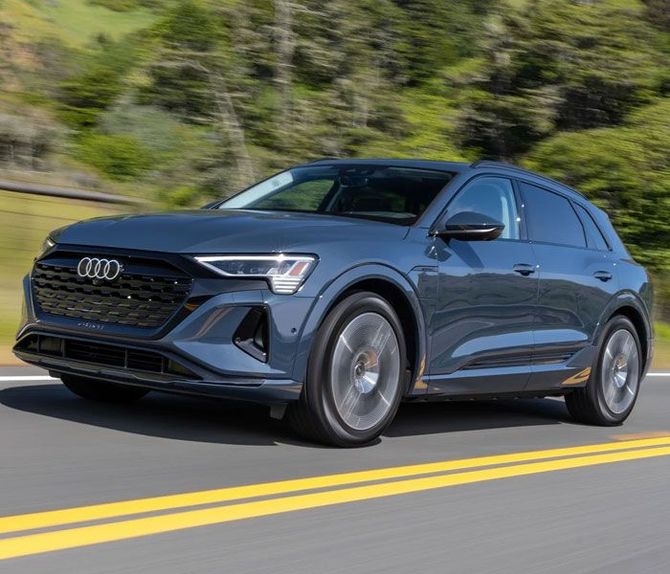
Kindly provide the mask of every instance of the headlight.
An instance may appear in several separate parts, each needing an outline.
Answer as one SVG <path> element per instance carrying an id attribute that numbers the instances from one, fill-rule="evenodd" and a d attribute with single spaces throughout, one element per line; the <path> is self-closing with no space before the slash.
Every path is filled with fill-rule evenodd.
<path id="1" fill-rule="evenodd" d="M 200 256 L 194 257 L 198 262 L 218 273 L 225 276 L 236 277 L 264 278 L 269 281 L 272 291 L 278 294 L 293 294 L 299 289 L 316 263 L 316 257 L 305 255 L 290 255 L 281 254 L 275 255 L 211 256 Z"/>
<path id="2" fill-rule="evenodd" d="M 55 246 L 55 242 L 49 237 L 47 237 L 43 242 L 38 253 L 36 257 L 38 259 L 42 257 L 45 253 Z"/>

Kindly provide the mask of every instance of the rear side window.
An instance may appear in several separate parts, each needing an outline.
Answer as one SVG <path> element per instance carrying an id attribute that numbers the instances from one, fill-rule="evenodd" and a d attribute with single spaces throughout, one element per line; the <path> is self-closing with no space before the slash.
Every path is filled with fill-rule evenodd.
<path id="1" fill-rule="evenodd" d="M 560 195 L 526 183 L 521 182 L 520 186 L 523 193 L 529 238 L 531 241 L 544 242 L 577 247 L 586 247 L 584 229 L 569 200 Z"/>
<path id="2" fill-rule="evenodd" d="M 581 204 L 575 204 L 581 220 L 584 225 L 589 245 L 589 246 L 599 250 L 608 250 L 609 246 L 590 213 Z"/>

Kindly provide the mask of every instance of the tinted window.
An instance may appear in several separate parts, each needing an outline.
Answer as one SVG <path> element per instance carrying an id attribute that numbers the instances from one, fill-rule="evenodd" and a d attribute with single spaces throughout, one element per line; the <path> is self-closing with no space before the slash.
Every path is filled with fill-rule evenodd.
<path id="1" fill-rule="evenodd" d="M 254 186 L 222 203 L 219 209 L 245 209 L 312 212 L 382 220 L 407 225 L 414 223 L 452 177 L 451 173 L 391 166 L 356 166 L 343 164 L 336 166 L 310 166 L 291 169 L 276 175 Z"/>
<path id="2" fill-rule="evenodd" d="M 483 214 L 503 223 L 505 227 L 500 237 L 504 239 L 519 239 L 519 221 L 513 188 L 510 180 L 504 178 L 488 177 L 477 178 L 448 205 L 447 218 L 457 213 L 464 212 L 475 212 Z"/>
<path id="3" fill-rule="evenodd" d="M 559 195 L 526 183 L 521 183 L 521 188 L 523 193 L 529 237 L 532 241 L 545 242 L 564 245 L 582 247 L 586 246 L 584 230 L 569 200 Z"/>
<path id="4" fill-rule="evenodd" d="M 316 180 L 307 181 L 300 183 L 280 193 L 270 195 L 259 200 L 254 203 L 254 207 L 258 209 L 269 210 L 317 210 L 334 184 L 333 179 L 314 179 Z"/>
<path id="5" fill-rule="evenodd" d="M 603 235 L 590 214 L 584 207 L 578 204 L 575 204 L 586 232 L 589 246 L 601 250 L 608 250 L 609 247 Z"/>

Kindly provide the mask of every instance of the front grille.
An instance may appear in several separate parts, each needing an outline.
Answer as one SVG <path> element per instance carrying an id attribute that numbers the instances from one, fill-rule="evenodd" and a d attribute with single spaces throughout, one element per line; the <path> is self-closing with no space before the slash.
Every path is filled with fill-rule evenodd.
<path id="1" fill-rule="evenodd" d="M 60 358 L 85 363 L 89 365 L 116 367 L 129 370 L 171 375 L 179 375 L 192 379 L 200 378 L 179 363 L 157 352 L 94 342 L 87 342 L 58 336 L 33 334 L 26 337 L 17 344 L 16 350 L 34 355 Z"/>
<path id="2" fill-rule="evenodd" d="M 35 301 L 42 312 L 53 315 L 96 322 L 144 328 L 156 328 L 162 326 L 184 303 L 191 289 L 192 279 L 175 268 L 159 262 L 140 260 L 122 261 L 124 269 L 120 276 L 113 281 L 82 278 L 77 274 L 77 265 L 82 256 L 56 255 L 36 263 L 31 276 Z"/>

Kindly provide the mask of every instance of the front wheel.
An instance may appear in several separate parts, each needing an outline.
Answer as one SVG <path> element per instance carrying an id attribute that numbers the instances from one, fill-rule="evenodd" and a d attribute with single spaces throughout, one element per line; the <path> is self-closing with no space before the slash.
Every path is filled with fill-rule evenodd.
<path id="1" fill-rule="evenodd" d="M 61 375 L 60 378 L 64 385 L 73 393 L 85 399 L 102 402 L 121 403 L 127 403 L 135 401 L 141 398 L 149 392 L 147 389 L 126 385 L 101 381 L 84 377 L 69 375 Z"/>
<path id="2" fill-rule="evenodd" d="M 367 444 L 378 438 L 394 417 L 404 390 L 407 372 L 406 349 L 403 330 L 397 315 L 389 303 L 374 293 L 360 292 L 347 297 L 330 312 L 317 334 L 309 362 L 307 377 L 301 399 L 289 408 L 288 419 L 296 431 L 307 438 L 335 446 L 357 446 Z"/>
<path id="3" fill-rule="evenodd" d="M 567 407 L 571 415 L 579 422 L 604 426 L 613 426 L 623 423 L 630 414 L 638 396 L 643 365 L 640 341 L 636 329 L 628 319 L 622 316 L 616 316 L 605 327 L 599 354 L 587 385 L 583 388 L 577 389 L 565 397 Z"/>

